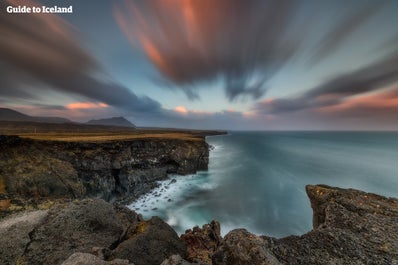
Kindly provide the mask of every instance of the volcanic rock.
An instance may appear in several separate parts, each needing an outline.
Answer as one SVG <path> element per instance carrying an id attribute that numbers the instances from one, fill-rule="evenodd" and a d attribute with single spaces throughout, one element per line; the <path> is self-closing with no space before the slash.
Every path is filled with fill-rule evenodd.
<path id="1" fill-rule="evenodd" d="M 167 224 L 158 217 L 153 217 L 149 220 L 140 222 L 128 232 L 128 238 L 119 244 L 115 249 L 112 256 L 114 258 L 127 259 L 138 265 L 157 264 L 161 264 L 164 260 L 173 255 L 179 255 L 185 258 L 186 254 L 186 247 L 183 241 L 179 239 L 177 233 Z"/>
<path id="2" fill-rule="evenodd" d="M 201 264 L 211 265 L 212 263 L 211 259 L 213 254 L 217 248 L 220 244 L 222 239 L 220 233 L 220 225 L 218 221 L 213 221 L 209 224 L 206 224 L 201 227 L 203 228 L 195 227 L 191 230 L 187 230 L 180 238 L 186 243 L 187 247 L 187 254 L 188 252 L 187 260 L 193 262 L 198 262 Z"/>

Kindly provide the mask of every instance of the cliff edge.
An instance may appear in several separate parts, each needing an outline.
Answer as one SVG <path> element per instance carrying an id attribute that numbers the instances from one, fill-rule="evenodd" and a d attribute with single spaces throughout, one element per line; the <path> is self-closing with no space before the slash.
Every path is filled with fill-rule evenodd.
<path id="1" fill-rule="evenodd" d="M 193 173 L 199 170 L 206 170 L 208 165 L 209 147 L 203 136 L 185 139 L 165 138 L 131 139 L 95 142 L 75 141 L 51 141 L 27 139 L 16 136 L 0 136 L 0 208 L 3 212 L 27 208 L 39 204 L 48 199 L 49 203 L 59 200 L 68 200 L 89 197 L 99 198 L 112 202 L 116 201 L 131 200 L 147 192 L 157 185 L 156 181 L 166 178 L 168 174 L 174 173 L 183 175 Z"/>

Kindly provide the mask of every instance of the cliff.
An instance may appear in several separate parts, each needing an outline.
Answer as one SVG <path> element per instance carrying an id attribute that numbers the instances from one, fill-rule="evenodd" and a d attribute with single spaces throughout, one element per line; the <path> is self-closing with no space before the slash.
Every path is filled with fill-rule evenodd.
<path id="1" fill-rule="evenodd" d="M 156 185 L 156 181 L 166 178 L 167 174 L 173 173 L 180 174 L 188 174 L 207 169 L 209 152 L 209 147 L 203 137 L 198 137 L 182 139 L 164 138 L 155 138 L 105 141 L 100 142 L 70 141 L 48 141 L 27 139 L 14 136 L 0 136 L 0 206 L 3 210 L 24 207 L 28 204 L 35 204 L 47 198 L 53 201 L 59 199 L 71 199 L 87 197 L 94 197 L 101 198 L 107 201 L 118 201 L 132 199 L 148 191 Z"/>
<path id="2" fill-rule="evenodd" d="M 256 236 L 243 229 L 234 230 L 227 234 L 212 254 L 213 264 L 339 264 L 398 264 L 398 200 L 393 198 L 387 198 L 374 194 L 351 189 L 344 189 L 320 185 L 313 186 L 309 185 L 306 189 L 313 209 L 313 230 L 301 236 L 291 236 L 279 239 L 263 236 Z"/>
<path id="3" fill-rule="evenodd" d="M 398 264 L 398 200 L 350 189 L 342 189 L 320 185 L 306 187 L 313 209 L 314 226 L 313 230 L 301 236 L 291 236 L 279 239 L 252 234 L 244 229 L 237 229 L 229 232 L 223 239 L 220 235 L 220 224 L 215 221 L 200 228 L 196 227 L 188 231 L 179 238 L 175 232 L 159 218 L 155 217 L 144 221 L 141 216 L 124 207 L 116 206 L 97 199 L 89 199 L 57 205 L 48 210 L 30 211 L 14 214 L 0 220 L 0 264 L 48 264 L 79 265 L 133 264 L 137 265 L 158 264 L 164 265 L 215 264 L 265 264 Z"/>

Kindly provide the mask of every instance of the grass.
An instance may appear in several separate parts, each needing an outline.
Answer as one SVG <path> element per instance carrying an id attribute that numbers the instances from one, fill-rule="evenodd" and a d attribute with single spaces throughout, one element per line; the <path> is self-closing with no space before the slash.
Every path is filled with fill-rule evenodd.
<path id="1" fill-rule="evenodd" d="M 52 124 L 29 122 L 12 122 L 0 121 L 0 135 L 17 135 L 21 137 L 39 140 L 59 141 L 78 142 L 93 142 L 116 141 L 143 139 L 176 139 L 196 141 L 202 140 L 204 136 L 222 134 L 226 132 L 203 130 L 195 130 L 164 128 L 130 128 L 111 126 L 89 125 L 72 123 L 58 124 Z"/>
<path id="2" fill-rule="evenodd" d="M 185 140 L 198 141 L 203 138 L 196 136 L 192 134 L 175 132 L 155 133 L 113 133 L 107 133 L 103 132 L 101 133 L 50 133 L 28 134 L 18 134 L 20 137 L 38 140 L 60 141 L 73 142 L 95 142 L 118 141 L 128 140 L 149 139 L 180 139 Z"/>

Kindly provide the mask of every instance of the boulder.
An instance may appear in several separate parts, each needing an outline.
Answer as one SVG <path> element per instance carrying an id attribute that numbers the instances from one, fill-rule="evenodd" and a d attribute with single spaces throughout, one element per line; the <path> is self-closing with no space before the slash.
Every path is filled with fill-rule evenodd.
<path id="1" fill-rule="evenodd" d="M 187 230 L 180 238 L 186 243 L 187 247 L 187 254 L 188 252 L 187 260 L 193 262 L 199 262 L 202 264 L 211 265 L 212 263 L 211 259 L 213 254 L 220 244 L 222 239 L 220 232 L 220 225 L 218 221 L 213 221 L 209 224 L 206 224 L 201 227 L 203 228 L 195 227 L 192 229 Z"/>
<path id="2" fill-rule="evenodd" d="M 48 214 L 48 210 L 39 210 L 37 211 L 28 211 L 23 213 L 19 213 L 11 215 L 1 220 L 0 225 L 0 264 L 16 264 L 19 257 L 23 255 L 26 246 L 30 241 L 29 235 L 34 229 L 37 226 L 46 218 Z"/>
<path id="3" fill-rule="evenodd" d="M 250 233 L 244 229 L 237 229 L 233 230 L 227 234 L 219 247 L 216 252 L 213 256 L 213 264 L 218 265 L 245 265 L 249 264 L 264 265 L 279 265 L 279 262 L 270 251 L 266 248 L 265 241 L 260 237 Z"/>
<path id="4" fill-rule="evenodd" d="M 158 217 L 153 217 L 149 220 L 140 222 L 128 232 L 129 238 L 120 243 L 114 250 L 112 256 L 114 258 L 127 259 L 137 265 L 160 264 L 166 259 L 172 255 L 179 255 L 184 258 L 186 257 L 186 247 L 183 241 L 178 236 L 176 232 L 167 224 Z"/>
<path id="5" fill-rule="evenodd" d="M 48 215 L 42 224 L 34 229 L 30 235 L 31 241 L 27 246 L 21 260 L 21 264 L 28 264 L 32 265 L 37 264 L 43 265 L 47 264 L 52 265 L 59 264 L 75 252 L 90 252 L 93 247 L 99 247 L 110 248 L 118 243 L 129 228 L 129 223 L 120 218 L 121 217 L 128 219 L 125 212 L 118 213 L 114 206 L 102 200 L 96 199 L 88 199 L 77 202 L 56 206 L 49 211 Z M 130 212 L 130 220 L 139 220 L 134 212 Z"/>

